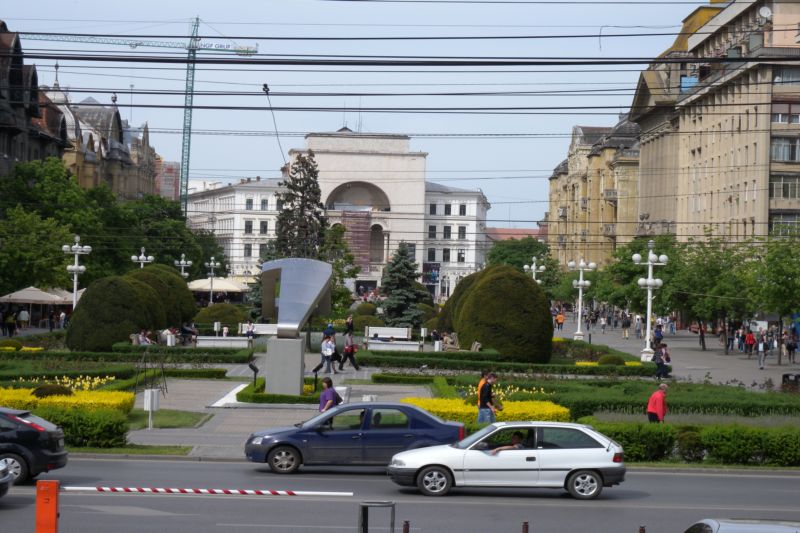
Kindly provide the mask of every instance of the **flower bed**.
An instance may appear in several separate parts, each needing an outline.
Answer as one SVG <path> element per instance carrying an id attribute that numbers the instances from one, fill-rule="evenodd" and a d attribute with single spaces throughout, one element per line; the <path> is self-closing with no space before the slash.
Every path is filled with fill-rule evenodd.
<path id="1" fill-rule="evenodd" d="M 258 378 L 254 386 L 252 382 L 246 387 L 237 393 L 236 399 L 240 402 L 249 403 L 283 404 L 300 403 L 311 404 L 318 403 L 321 390 L 313 392 L 313 378 L 304 378 L 303 394 L 299 396 L 279 394 L 274 394 L 263 392 L 265 385 L 265 378 Z"/>
<path id="2" fill-rule="evenodd" d="M 550 421 L 569 421 L 569 410 L 552 402 L 546 401 L 505 402 L 503 411 L 497 411 L 497 421 L 531 420 Z M 455 398 L 403 398 L 402 402 L 415 405 L 444 419 L 458 421 L 468 425 L 475 424 L 477 420 L 477 404 L 467 404 L 463 399 Z"/>
<path id="3" fill-rule="evenodd" d="M 124 392 L 84 391 L 76 391 L 71 396 L 60 395 L 38 398 L 32 394 L 33 389 L 8 389 L 0 388 L 0 405 L 14 409 L 29 410 L 34 410 L 40 407 L 51 407 L 74 410 L 90 410 L 105 409 L 116 410 L 126 414 L 132 410 L 135 398 L 132 393 Z"/>

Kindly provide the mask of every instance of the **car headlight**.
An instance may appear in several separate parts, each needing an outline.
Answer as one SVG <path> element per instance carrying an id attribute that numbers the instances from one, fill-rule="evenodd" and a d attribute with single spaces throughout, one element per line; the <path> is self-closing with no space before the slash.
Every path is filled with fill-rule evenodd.
<path id="1" fill-rule="evenodd" d="M 390 464 L 390 466 L 397 467 L 403 467 L 406 465 L 404 461 L 401 460 L 396 458 L 393 458 Z"/>
<path id="2" fill-rule="evenodd" d="M 250 444 L 255 445 L 261 445 L 263 441 L 263 437 L 259 436 L 255 437 L 253 437 L 250 442 Z"/>

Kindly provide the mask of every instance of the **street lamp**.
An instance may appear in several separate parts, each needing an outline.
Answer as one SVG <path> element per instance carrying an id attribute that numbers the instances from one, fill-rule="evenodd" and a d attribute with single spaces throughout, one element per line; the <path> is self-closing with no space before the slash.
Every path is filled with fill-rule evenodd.
<path id="1" fill-rule="evenodd" d="M 131 259 L 134 263 L 139 263 L 142 269 L 146 263 L 147 264 L 154 262 L 154 258 L 152 255 L 148 256 L 145 255 L 145 247 L 141 247 L 141 254 L 138 256 L 132 254 Z"/>
<path id="2" fill-rule="evenodd" d="M 587 289 L 591 286 L 591 282 L 583 277 L 584 271 L 594 271 L 597 267 L 596 263 L 592 262 L 587 264 L 582 258 L 577 265 L 575 261 L 569 261 L 568 266 L 569 270 L 579 270 L 579 280 L 573 280 L 573 287 L 578 289 L 579 293 L 578 300 L 578 310 L 577 329 L 573 336 L 573 340 L 583 340 L 583 332 L 581 331 L 582 317 L 582 308 L 583 290 Z"/>
<path id="3" fill-rule="evenodd" d="M 662 280 L 657 278 L 653 278 L 653 267 L 666 265 L 668 261 L 668 255 L 656 255 L 653 251 L 655 243 L 652 239 L 647 243 L 648 249 L 648 255 L 646 264 L 648 268 L 647 278 L 639 278 L 638 283 L 639 287 L 647 290 L 647 304 L 645 345 L 641 355 L 641 361 L 650 361 L 654 352 L 650 346 L 651 324 L 652 304 L 653 290 L 660 288 L 663 284 Z M 642 257 L 639 253 L 632 256 L 632 261 L 638 265 L 642 263 Z"/>
<path id="4" fill-rule="evenodd" d="M 180 261 L 176 260 L 174 262 L 175 267 L 180 269 L 182 278 L 183 277 L 188 279 L 189 273 L 184 271 L 185 268 L 189 268 L 193 264 L 191 260 L 185 260 L 185 254 L 182 253 Z"/>
<path id="5" fill-rule="evenodd" d="M 73 311 L 77 305 L 78 276 L 86 271 L 86 267 L 79 264 L 79 256 L 89 254 L 92 250 L 91 246 L 85 245 L 80 245 L 80 237 L 75 234 L 73 246 L 66 244 L 62 246 L 62 251 L 66 254 L 74 255 L 74 264 L 66 266 L 68 272 L 73 274 Z"/>
<path id="6" fill-rule="evenodd" d="M 524 272 L 532 274 L 533 280 L 540 284 L 543 282 L 536 277 L 537 272 L 543 272 L 547 269 L 543 264 L 537 268 L 537 257 L 533 256 L 532 259 L 532 265 L 524 265 Z"/>
<path id="7" fill-rule="evenodd" d="M 220 262 L 215 261 L 215 257 L 212 256 L 209 262 L 205 262 L 205 266 L 210 270 L 208 274 L 210 278 L 210 286 L 209 305 L 213 305 L 213 290 L 214 270 L 222 266 Z"/>

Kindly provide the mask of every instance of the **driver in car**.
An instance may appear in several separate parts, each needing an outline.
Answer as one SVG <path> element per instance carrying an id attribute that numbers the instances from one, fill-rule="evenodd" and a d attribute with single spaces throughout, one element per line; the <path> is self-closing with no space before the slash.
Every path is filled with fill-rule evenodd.
<path id="1" fill-rule="evenodd" d="M 503 446 L 498 447 L 490 451 L 490 455 L 495 455 L 499 452 L 505 450 L 520 450 L 524 448 L 522 443 L 523 437 L 522 432 L 517 431 L 512 434 L 511 444 Z"/>

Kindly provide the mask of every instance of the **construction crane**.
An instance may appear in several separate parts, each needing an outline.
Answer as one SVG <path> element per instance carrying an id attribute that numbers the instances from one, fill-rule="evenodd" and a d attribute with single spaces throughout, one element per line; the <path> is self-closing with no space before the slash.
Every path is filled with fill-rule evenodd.
<path id="1" fill-rule="evenodd" d="M 196 59 L 198 51 L 211 52 L 234 53 L 238 55 L 251 55 L 257 53 L 258 47 L 221 44 L 202 43 L 198 35 L 200 20 L 198 16 L 192 20 L 191 35 L 187 43 L 119 38 L 79 36 L 68 35 L 35 33 L 37 34 L 19 33 L 20 37 L 33 40 L 88 43 L 127 46 L 134 49 L 138 47 L 176 48 L 187 50 L 186 79 L 181 158 L 180 185 L 180 202 L 184 216 L 187 216 L 188 198 L 188 186 L 190 163 L 193 99 Z"/>

